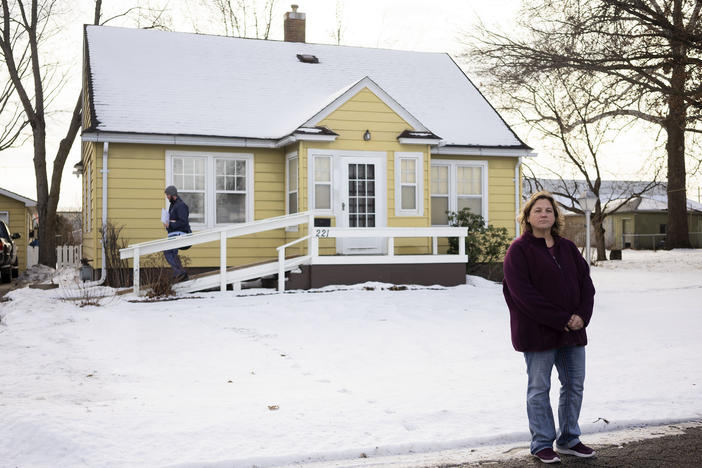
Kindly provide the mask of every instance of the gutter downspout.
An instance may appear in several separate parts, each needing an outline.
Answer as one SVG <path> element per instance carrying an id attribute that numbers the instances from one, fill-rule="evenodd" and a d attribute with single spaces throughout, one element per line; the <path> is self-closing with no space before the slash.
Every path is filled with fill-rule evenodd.
<path id="1" fill-rule="evenodd" d="M 520 209 L 520 201 L 521 197 L 520 188 L 520 170 L 522 163 L 522 157 L 520 156 L 515 167 L 515 174 L 514 178 L 515 188 L 515 213 L 517 213 L 517 219 L 515 219 L 515 240 L 520 234 L 520 224 L 518 218 L 519 213 Z"/>
<path id="2" fill-rule="evenodd" d="M 107 165 L 108 161 L 108 156 L 109 142 L 105 141 L 103 144 L 102 169 L 102 224 L 102 232 L 105 232 L 107 221 L 107 195 L 108 173 Z M 102 251 L 102 255 L 101 276 L 97 284 L 99 285 L 103 284 L 106 279 L 106 252 L 104 243 L 101 239 Z"/>
<path id="3" fill-rule="evenodd" d="M 107 222 L 107 180 L 108 172 L 107 167 L 109 142 L 105 141 L 103 145 L 102 167 L 101 171 L 102 175 L 102 232 L 104 232 Z M 105 282 L 107 273 L 106 270 L 106 252 L 104 243 L 101 238 L 102 252 L 101 278 L 95 281 L 82 283 L 84 287 L 89 287 L 102 285 Z"/>

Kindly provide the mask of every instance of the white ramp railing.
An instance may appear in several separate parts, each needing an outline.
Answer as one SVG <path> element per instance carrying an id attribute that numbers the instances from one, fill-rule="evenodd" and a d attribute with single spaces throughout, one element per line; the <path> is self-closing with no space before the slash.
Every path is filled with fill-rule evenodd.
<path id="1" fill-rule="evenodd" d="M 261 232 L 306 224 L 312 226 L 314 217 L 311 212 L 303 212 L 294 214 L 266 219 L 242 224 L 227 225 L 180 236 L 134 244 L 120 250 L 120 259 L 133 258 L 133 288 L 135 293 L 139 295 L 140 283 L 140 257 L 143 255 L 216 241 L 220 241 L 220 287 L 222 291 L 226 290 L 227 250 L 227 239 Z"/>

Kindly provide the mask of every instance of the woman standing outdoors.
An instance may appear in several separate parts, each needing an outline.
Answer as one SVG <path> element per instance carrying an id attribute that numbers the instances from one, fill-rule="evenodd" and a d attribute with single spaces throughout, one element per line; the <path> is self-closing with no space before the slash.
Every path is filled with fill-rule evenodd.
<path id="1" fill-rule="evenodd" d="M 511 244 L 505 257 L 503 291 L 510 313 L 511 337 L 514 348 L 524 354 L 528 374 L 527 411 L 531 436 L 531 453 L 544 463 L 557 463 L 561 460 L 552 447 L 555 440 L 558 453 L 592 458 L 596 452 L 579 441 L 580 431 L 578 421 L 583 397 L 585 366 L 586 329 L 592 314 L 595 290 L 589 274 L 589 267 L 577 248 L 572 242 L 560 236 L 564 218 L 550 192 L 542 191 L 532 195 L 519 216 L 523 234 Z M 557 435 L 549 397 L 552 369 L 555 364 L 561 385 L 558 410 L 559 430 Z"/>

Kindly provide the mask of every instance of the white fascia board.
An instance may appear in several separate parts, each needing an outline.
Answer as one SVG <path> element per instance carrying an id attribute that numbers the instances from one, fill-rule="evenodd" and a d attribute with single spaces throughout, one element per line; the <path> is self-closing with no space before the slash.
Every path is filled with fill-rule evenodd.
<path id="1" fill-rule="evenodd" d="M 110 132 L 101 132 L 89 132 L 81 134 L 81 140 L 85 142 L 133 143 L 138 144 L 198 145 L 207 146 L 245 147 L 262 148 L 273 148 L 277 147 L 277 140 L 271 139 L 272 140 L 227 137 L 203 136 L 193 136 L 158 134 L 122 133 Z"/>
<path id="2" fill-rule="evenodd" d="M 281 139 L 258 139 L 208 136 L 191 136 L 159 134 L 118 133 L 112 132 L 88 132 L 81 135 L 81 140 L 85 142 L 100 142 L 146 144 L 160 144 L 190 146 L 213 146 L 259 148 L 275 148 L 282 147 L 297 141 L 324 141 L 328 142 L 335 141 L 338 136 L 332 135 L 291 135 Z"/>
<path id="3" fill-rule="evenodd" d="M 441 144 L 442 139 L 422 138 L 399 138 L 398 141 L 402 144 L 406 144 L 413 145 L 411 144 L 422 145 L 437 145 Z"/>
<path id="4" fill-rule="evenodd" d="M 13 199 L 19 201 L 23 203 L 28 207 L 32 207 L 36 206 L 36 201 L 27 198 L 9 191 L 0 188 L 0 194 Z"/>
<path id="5" fill-rule="evenodd" d="M 360 91 L 366 87 L 372 92 L 397 114 L 412 126 L 415 131 L 431 131 L 414 116 L 370 78 L 367 75 L 336 98 L 324 108 L 301 125 L 301 127 L 313 127 L 318 125 L 323 119 L 327 117 Z"/>
<path id="6" fill-rule="evenodd" d="M 431 154 L 446 155 L 484 156 L 524 157 L 535 157 L 539 154 L 531 150 L 527 149 L 523 149 L 503 148 L 505 149 L 495 148 L 465 147 L 457 146 L 438 146 L 431 149 Z"/>

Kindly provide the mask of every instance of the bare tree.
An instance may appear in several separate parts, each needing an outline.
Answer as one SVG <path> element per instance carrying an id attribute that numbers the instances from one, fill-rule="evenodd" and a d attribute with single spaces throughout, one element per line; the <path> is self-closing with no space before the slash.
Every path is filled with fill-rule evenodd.
<path id="1" fill-rule="evenodd" d="M 520 77 L 501 76 L 493 85 L 507 91 L 508 99 L 503 109 L 519 118 L 546 139 L 557 143 L 560 158 L 584 181 L 578 183 L 566 178 L 561 171 L 554 168 L 545 168 L 556 177 L 557 183 L 545 188 L 571 203 L 561 204 L 569 211 L 580 214 L 584 213 L 577 201 L 584 189 L 589 189 L 598 199 L 590 221 L 594 229 L 598 261 L 606 260 L 604 220 L 622 207 L 622 201 L 629 202 L 659 185 L 655 180 L 645 184 L 621 184 L 616 195 L 602 190 L 603 172 L 601 151 L 604 145 L 613 141 L 619 133 L 632 120 L 614 116 L 597 120 L 592 117 L 602 114 L 613 102 L 621 98 L 622 92 L 607 80 L 603 81 L 588 73 L 579 71 L 552 70 L 540 74 L 527 81 Z M 535 183 L 535 188 L 540 188 L 538 180 L 533 174 L 527 183 Z"/>
<path id="2" fill-rule="evenodd" d="M 479 45 L 472 56 L 490 64 L 490 70 L 503 69 L 527 79 L 548 70 L 579 70 L 607 79 L 611 85 L 620 87 L 623 99 L 612 102 L 598 115 L 591 115 L 591 121 L 614 116 L 631 116 L 660 126 L 665 131 L 667 159 L 668 215 L 668 233 L 666 244 L 668 248 L 690 247 L 689 240 L 686 201 L 686 134 L 702 132 L 699 126 L 702 106 L 702 0 L 528 0 L 519 16 L 519 30 L 509 36 L 483 28 L 478 38 Z"/>
<path id="3" fill-rule="evenodd" d="M 5 86 L 2 103 L 20 102 L 21 111 L 4 121 L 5 144 L 13 144 L 20 138 L 25 127 L 30 126 L 37 193 L 37 209 L 40 221 L 38 230 L 39 248 L 39 263 L 54 267 L 56 262 L 55 235 L 57 225 L 57 212 L 63 168 L 82 122 L 82 96 L 78 94 L 66 131 L 55 152 L 50 177 L 47 171 L 47 118 L 51 101 L 66 82 L 66 75 L 60 73 L 53 63 L 43 64 L 42 60 L 52 34 L 54 16 L 58 14 L 55 8 L 61 3 L 56 0 L 1 0 L 2 14 L 0 21 L 0 47 L 9 81 Z M 93 24 L 102 24 L 116 18 L 136 13 L 145 18 L 150 15 L 152 19 L 162 21 L 164 17 L 158 14 L 156 8 L 134 7 L 101 22 L 102 0 L 95 0 Z"/>
<path id="4" fill-rule="evenodd" d="M 218 18 L 217 23 L 223 28 L 223 32 L 226 36 L 268 39 L 270 34 L 273 17 L 273 12 L 278 0 L 201 0 L 201 4 Z"/>

